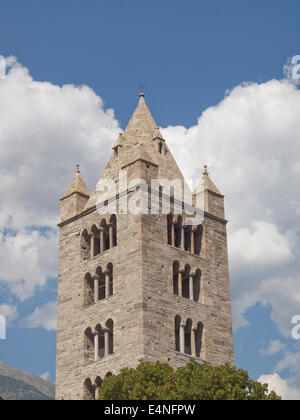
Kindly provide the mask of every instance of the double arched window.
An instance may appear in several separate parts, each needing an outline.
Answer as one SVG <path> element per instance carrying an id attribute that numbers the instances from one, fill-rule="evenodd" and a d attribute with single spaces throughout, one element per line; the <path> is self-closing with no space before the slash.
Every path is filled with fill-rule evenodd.
<path id="1" fill-rule="evenodd" d="M 195 322 L 194 323 L 192 319 L 188 319 L 184 322 L 178 314 L 175 318 L 175 347 L 178 352 L 194 357 L 201 358 L 205 358 L 204 337 L 204 330 L 202 322 Z"/>
<path id="2" fill-rule="evenodd" d="M 179 215 L 175 217 L 173 214 L 169 214 L 167 218 L 168 226 L 168 244 L 174 247 L 178 248 L 196 255 L 201 255 L 203 238 L 203 225 L 194 226 L 190 224 L 184 224 L 184 220 L 183 216 Z"/>
<path id="3" fill-rule="evenodd" d="M 97 324 L 94 329 L 87 328 L 84 333 L 84 349 L 85 361 L 88 363 L 96 362 L 106 357 L 114 352 L 114 343 L 113 339 L 114 335 L 114 323 L 110 318 L 104 325 Z"/>
<path id="4" fill-rule="evenodd" d="M 102 385 L 103 379 L 99 376 L 94 379 L 96 380 L 92 380 L 89 378 L 87 378 L 84 383 L 84 394 L 83 399 L 86 400 L 96 400 L 98 399 L 99 391 Z M 108 372 L 104 377 L 108 377 L 112 376 L 112 372 Z"/>
<path id="5" fill-rule="evenodd" d="M 113 214 L 107 222 L 106 218 L 101 220 L 100 225 L 94 224 L 88 229 L 84 229 L 81 234 L 81 255 L 83 260 L 89 259 L 101 254 L 110 249 L 117 246 L 117 220 L 116 215 Z"/>
<path id="6" fill-rule="evenodd" d="M 188 264 L 181 268 L 179 262 L 175 261 L 173 264 L 173 290 L 174 294 L 191 300 L 195 302 L 198 302 L 203 299 L 202 287 L 201 280 L 202 275 L 200 269 L 193 271 Z"/>
<path id="7" fill-rule="evenodd" d="M 96 270 L 94 274 L 87 273 L 84 278 L 84 302 L 85 306 L 89 306 L 96 303 L 100 300 L 104 300 L 113 295 L 113 266 L 111 262 L 104 267 L 99 266 Z"/>

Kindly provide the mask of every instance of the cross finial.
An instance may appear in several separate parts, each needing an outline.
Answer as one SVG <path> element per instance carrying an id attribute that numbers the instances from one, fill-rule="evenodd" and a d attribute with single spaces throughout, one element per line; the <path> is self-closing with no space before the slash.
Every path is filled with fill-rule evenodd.
<path id="1" fill-rule="evenodd" d="M 80 172 L 80 165 L 78 164 L 76 164 L 76 174 L 79 174 Z"/>
<path id="2" fill-rule="evenodd" d="M 204 176 L 208 176 L 209 174 L 208 170 L 208 166 L 206 165 L 204 165 L 203 174 Z"/>
<path id="3" fill-rule="evenodd" d="M 140 84 L 139 88 L 140 92 L 140 97 L 144 97 L 145 96 L 144 93 L 144 86 L 145 88 L 144 84 Z"/>

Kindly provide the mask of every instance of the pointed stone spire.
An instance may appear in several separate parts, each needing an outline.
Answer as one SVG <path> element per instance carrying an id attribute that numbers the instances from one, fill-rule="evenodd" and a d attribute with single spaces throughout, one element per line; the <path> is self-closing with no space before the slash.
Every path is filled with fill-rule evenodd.
<path id="1" fill-rule="evenodd" d="M 157 126 L 149 109 L 144 98 L 145 94 L 141 93 L 138 105 L 132 116 L 126 129 L 124 133 L 125 140 L 132 142 L 139 143 L 144 140 L 150 140 L 153 138 L 153 134 Z"/>
<path id="2" fill-rule="evenodd" d="M 193 194 L 194 200 L 194 206 L 222 219 L 225 217 L 224 212 L 224 197 L 210 178 L 207 165 L 205 165 L 202 174 L 202 178 L 200 182 L 196 188 Z"/>
<path id="3" fill-rule="evenodd" d="M 120 134 L 113 148 L 114 152 L 106 167 L 100 179 L 112 179 L 117 185 L 120 171 L 126 170 L 130 173 L 130 177 L 134 177 L 151 182 L 151 179 L 160 179 L 179 180 L 184 184 L 184 178 L 172 155 L 171 150 L 167 148 L 166 143 L 146 103 L 144 93 L 140 93 L 138 104 L 123 134 Z M 100 193 L 95 188 L 85 207 L 86 210 L 95 206 Z M 164 153 L 160 153 L 159 143 L 164 142 Z"/>
<path id="4" fill-rule="evenodd" d="M 80 171 L 80 165 L 76 163 L 76 169 L 75 176 L 73 180 L 65 192 L 62 198 L 60 199 L 62 200 L 66 198 L 75 193 L 83 194 L 84 195 L 89 197 L 90 195 L 90 191 L 85 182 L 81 176 Z"/>
<path id="5" fill-rule="evenodd" d="M 202 176 L 203 174 L 202 178 L 195 191 L 194 194 L 197 194 L 204 191 L 210 191 L 214 193 L 222 196 L 221 192 L 218 189 L 209 176 L 208 166 L 206 165 L 205 164 L 203 169 Z"/>
<path id="6" fill-rule="evenodd" d="M 65 192 L 62 198 L 60 199 L 61 203 L 60 213 L 61 215 L 61 223 L 79 214 L 84 208 L 91 194 L 89 189 L 81 176 L 80 171 L 80 167 L 77 163 L 76 168 L 75 177 Z"/>

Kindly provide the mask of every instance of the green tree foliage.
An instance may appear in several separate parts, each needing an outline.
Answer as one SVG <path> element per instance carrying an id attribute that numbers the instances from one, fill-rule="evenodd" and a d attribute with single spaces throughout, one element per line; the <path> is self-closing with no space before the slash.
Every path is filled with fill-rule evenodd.
<path id="1" fill-rule="evenodd" d="M 167 364 L 163 364 L 159 362 L 153 363 L 141 361 L 136 369 L 123 369 L 120 374 L 105 379 L 100 389 L 99 396 L 100 400 L 281 400 L 273 391 L 269 392 L 268 385 L 261 384 L 250 379 L 247 371 L 235 368 L 228 365 L 222 366 L 213 366 L 207 363 L 199 364 L 193 359 L 188 362 L 186 366 L 175 370 Z"/>

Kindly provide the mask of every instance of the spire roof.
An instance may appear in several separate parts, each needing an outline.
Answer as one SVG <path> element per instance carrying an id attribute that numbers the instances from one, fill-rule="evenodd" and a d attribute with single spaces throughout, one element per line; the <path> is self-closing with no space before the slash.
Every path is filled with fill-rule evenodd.
<path id="1" fill-rule="evenodd" d="M 82 177 L 80 173 L 80 167 L 77 163 L 76 167 L 76 171 L 75 176 L 73 180 L 65 192 L 62 198 L 60 199 L 64 199 L 75 193 L 79 193 L 84 195 L 88 197 L 91 195 L 90 191 Z"/>
<path id="2" fill-rule="evenodd" d="M 159 179 L 167 179 L 171 180 L 178 179 L 184 182 L 183 176 L 175 161 L 169 148 L 165 147 L 165 153 L 159 154 L 158 146 L 155 140 L 158 139 L 164 140 L 160 131 L 146 103 L 144 93 L 139 94 L 139 102 L 123 134 L 120 134 L 113 148 L 114 149 L 121 145 L 122 146 L 117 155 L 113 154 L 107 165 L 100 179 L 110 179 L 117 182 L 119 178 L 119 172 L 139 160 L 145 161 L 157 167 L 158 171 L 157 175 Z M 87 203 L 85 208 L 88 209 L 96 205 L 99 194 L 96 187 Z"/>
<path id="3" fill-rule="evenodd" d="M 141 93 L 138 105 L 131 118 L 124 133 L 124 137 L 131 142 L 135 142 L 138 143 L 143 140 L 148 139 L 153 139 L 154 133 L 157 127 L 153 117 L 145 101 L 144 97 L 145 95 Z"/>
<path id="4" fill-rule="evenodd" d="M 201 180 L 196 189 L 194 192 L 194 194 L 198 194 L 201 192 L 207 191 L 208 190 L 214 193 L 222 196 L 221 192 L 218 189 L 214 183 L 209 176 L 208 167 L 207 165 L 204 165 L 204 168 L 202 174 L 203 175 Z"/>

